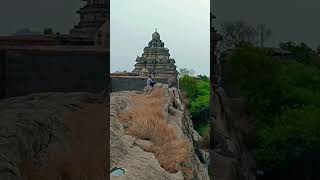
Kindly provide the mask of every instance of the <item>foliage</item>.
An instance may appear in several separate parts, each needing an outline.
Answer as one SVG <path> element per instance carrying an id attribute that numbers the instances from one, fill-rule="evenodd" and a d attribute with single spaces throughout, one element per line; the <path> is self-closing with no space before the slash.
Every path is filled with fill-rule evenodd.
<path id="1" fill-rule="evenodd" d="M 181 68 L 179 70 L 179 75 L 182 77 L 187 75 L 190 76 L 194 75 L 195 71 L 193 69 Z"/>
<path id="2" fill-rule="evenodd" d="M 295 46 L 289 43 L 281 46 L 295 53 L 296 57 L 299 58 L 297 62 L 287 62 L 272 58 L 264 49 L 247 46 L 243 46 L 237 49 L 227 60 L 223 66 L 227 66 L 228 73 L 223 77 L 225 81 L 229 81 L 235 84 L 240 90 L 242 96 L 246 98 L 249 111 L 254 120 L 253 122 L 256 126 L 258 137 L 258 143 L 254 146 L 253 151 L 260 167 L 265 171 L 270 174 L 280 173 L 286 177 L 290 176 L 289 168 L 302 176 L 296 176 L 306 178 L 306 172 L 296 171 L 308 167 L 312 170 L 317 171 L 320 166 L 320 162 L 315 162 L 311 167 L 305 159 L 312 153 L 320 151 L 320 69 L 314 65 L 317 61 L 315 56 L 312 51 L 302 44 Z"/>
<path id="3" fill-rule="evenodd" d="M 273 169 L 283 168 L 293 159 L 302 159 L 305 153 L 312 151 L 319 150 L 320 140 L 320 130 L 319 132 L 320 123 L 319 119 L 320 115 L 320 108 L 310 105 L 305 107 L 296 109 L 289 109 L 283 112 L 280 117 L 276 117 L 274 126 L 266 128 L 260 132 L 261 142 L 260 147 L 255 150 L 255 153 L 258 160 L 263 166 L 267 168 L 266 170 L 269 171 Z"/>
<path id="4" fill-rule="evenodd" d="M 258 43 L 259 43 L 261 47 L 263 47 L 266 40 L 270 37 L 272 33 L 271 29 L 268 28 L 266 24 L 260 24 L 256 26 L 257 37 Z"/>
<path id="5" fill-rule="evenodd" d="M 197 130 L 198 133 L 202 136 L 208 135 L 210 132 L 210 124 L 208 123 L 201 125 Z"/>
<path id="6" fill-rule="evenodd" d="M 208 77 L 204 76 L 199 76 L 195 77 L 187 75 L 184 75 L 180 80 L 180 85 L 181 89 L 187 93 L 187 96 L 189 100 L 189 109 L 196 129 L 201 128 L 199 127 L 205 126 L 209 123 L 210 113 L 210 82 Z"/>
<path id="7" fill-rule="evenodd" d="M 240 21 L 229 22 L 225 22 L 221 24 L 221 32 L 223 39 L 223 46 L 228 49 L 229 48 L 238 47 L 245 44 L 259 45 L 262 47 L 267 39 L 271 36 L 272 32 L 265 24 L 260 24 L 256 26 L 254 26 L 244 21 L 238 20 Z"/>
<path id="8" fill-rule="evenodd" d="M 280 48 L 288 51 L 292 53 L 295 59 L 299 61 L 300 62 L 307 62 L 313 57 L 317 55 L 317 52 L 304 43 L 297 44 L 292 42 L 286 42 L 284 43 L 280 43 Z"/>

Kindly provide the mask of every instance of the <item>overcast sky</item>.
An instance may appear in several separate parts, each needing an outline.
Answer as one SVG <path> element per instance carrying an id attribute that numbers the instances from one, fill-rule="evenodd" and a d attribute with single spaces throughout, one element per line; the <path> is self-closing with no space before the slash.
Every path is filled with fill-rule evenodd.
<path id="1" fill-rule="evenodd" d="M 318 0 L 215 0 L 211 2 L 211 9 L 217 17 L 215 24 L 217 25 L 224 21 L 235 20 L 246 20 L 246 21 L 254 24 L 259 23 L 265 23 L 272 29 L 273 35 L 268 44 L 276 45 L 283 41 L 304 42 L 314 47 L 320 44 L 320 1 Z"/>
<path id="2" fill-rule="evenodd" d="M 152 33 L 157 29 L 161 36 L 161 40 L 165 43 L 165 47 L 169 48 L 171 57 L 175 59 L 178 68 L 185 68 L 194 69 L 197 74 L 201 74 L 210 75 L 210 43 L 209 39 L 210 35 L 210 23 L 209 19 L 210 7 L 210 0 L 111 0 L 111 72 L 117 71 L 133 71 L 135 62 L 137 55 L 141 56 L 144 48 L 152 38 Z"/>
<path id="3" fill-rule="evenodd" d="M 141 55 L 143 49 L 151 39 L 151 35 L 157 27 L 166 47 L 168 47 L 172 56 L 176 60 L 179 67 L 193 68 L 199 73 L 209 74 L 209 22 L 207 19 L 209 0 L 111 0 L 111 51 L 112 60 L 111 64 L 112 70 L 132 70 L 137 55 Z M 314 47 L 320 44 L 320 24 L 318 19 L 320 16 L 320 0 L 216 0 L 211 2 L 211 8 L 217 17 L 215 24 L 216 26 L 226 20 L 245 20 L 251 23 L 265 23 L 272 29 L 273 35 L 268 44 L 276 45 L 282 41 L 302 41 Z M 56 31 L 63 33 L 67 33 L 79 21 L 79 16 L 75 13 L 85 3 L 80 0 L 8 0 L 1 3 L 0 10 L 0 35 L 11 34 L 22 28 L 29 28 L 41 31 L 46 27 L 51 27 Z"/>
<path id="4" fill-rule="evenodd" d="M 22 28 L 29 28 L 37 31 L 41 31 L 47 27 L 51 27 L 55 32 L 68 33 L 73 26 L 78 23 L 79 15 L 75 13 L 78 9 L 84 5 L 83 1 L 79 0 L 2 0 L 0 7 L 0 35 L 6 35 L 11 34 Z"/>

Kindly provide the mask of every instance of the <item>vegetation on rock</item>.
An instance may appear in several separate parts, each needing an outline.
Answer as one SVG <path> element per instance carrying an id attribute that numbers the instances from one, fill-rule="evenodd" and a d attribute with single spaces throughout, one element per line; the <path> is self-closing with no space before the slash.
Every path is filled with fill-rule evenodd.
<path id="1" fill-rule="evenodd" d="M 320 166 L 320 157 L 318 153 L 320 150 L 320 71 L 319 65 L 320 59 L 313 50 L 302 43 L 298 45 L 291 43 L 282 43 L 280 47 L 294 54 L 294 60 L 286 61 L 271 56 L 265 49 L 251 46 L 242 46 L 236 49 L 226 60 L 223 64 L 223 83 L 234 84 L 233 89 L 238 89 L 241 95 L 246 98 L 248 109 L 257 133 L 257 139 L 256 144 L 251 147 L 259 166 L 265 173 L 267 178 L 271 179 L 275 177 L 286 179 L 319 179 L 317 172 Z"/>
<path id="2" fill-rule="evenodd" d="M 180 78 L 180 86 L 182 90 L 182 91 L 187 92 L 186 93 L 188 100 L 188 107 L 191 114 L 192 118 L 195 128 L 201 136 L 207 135 L 209 134 L 210 112 L 210 81 L 208 77 L 200 75 L 195 77 L 188 74 L 186 74 Z"/>

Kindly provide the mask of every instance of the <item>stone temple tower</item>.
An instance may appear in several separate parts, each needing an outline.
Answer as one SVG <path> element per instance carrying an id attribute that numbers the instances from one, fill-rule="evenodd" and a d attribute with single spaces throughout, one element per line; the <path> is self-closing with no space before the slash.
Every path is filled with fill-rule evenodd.
<path id="1" fill-rule="evenodd" d="M 176 81 L 178 72 L 177 72 L 176 68 L 175 61 L 174 59 L 170 58 L 169 49 L 164 47 L 164 44 L 160 38 L 160 34 L 156 30 L 152 35 L 152 39 L 148 44 L 148 46 L 144 48 L 144 51 L 141 57 L 138 56 L 136 60 L 135 68 L 133 71 L 133 73 L 141 74 L 140 73 L 141 70 L 146 69 L 148 70 L 150 75 L 154 77 L 158 77 L 171 79 L 172 81 Z"/>
<path id="2" fill-rule="evenodd" d="M 95 40 L 98 30 L 107 22 L 109 13 L 108 11 L 109 3 L 107 3 L 107 0 L 82 0 L 87 2 L 87 4 L 76 13 L 80 14 L 80 21 L 70 32 L 71 36 L 85 38 L 91 40 Z"/>

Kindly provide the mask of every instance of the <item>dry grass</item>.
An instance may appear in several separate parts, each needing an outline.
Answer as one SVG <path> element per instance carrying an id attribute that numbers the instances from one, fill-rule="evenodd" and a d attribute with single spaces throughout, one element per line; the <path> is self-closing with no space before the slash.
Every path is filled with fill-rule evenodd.
<path id="1" fill-rule="evenodd" d="M 144 150 L 154 153 L 161 166 L 168 172 L 175 173 L 181 170 L 186 172 L 187 170 L 183 169 L 182 165 L 188 161 L 189 155 L 189 142 L 186 140 L 178 139 L 176 134 L 175 129 L 168 124 L 164 114 L 165 94 L 165 89 L 154 89 L 151 94 L 145 96 L 139 95 L 132 97 L 133 107 L 130 111 L 119 115 L 119 118 L 122 123 L 126 123 L 130 126 L 126 131 L 126 133 L 140 139 L 147 140 L 151 141 L 153 143 L 152 147 Z"/>
<path id="2" fill-rule="evenodd" d="M 181 170 L 181 167 L 177 167 L 177 165 L 180 165 L 187 162 L 188 158 L 189 151 L 188 146 L 188 141 L 177 140 L 173 140 L 159 146 L 154 146 L 153 152 L 154 152 L 156 157 L 159 161 L 164 167 L 167 170 L 171 172 L 177 172 L 177 170 Z"/>

